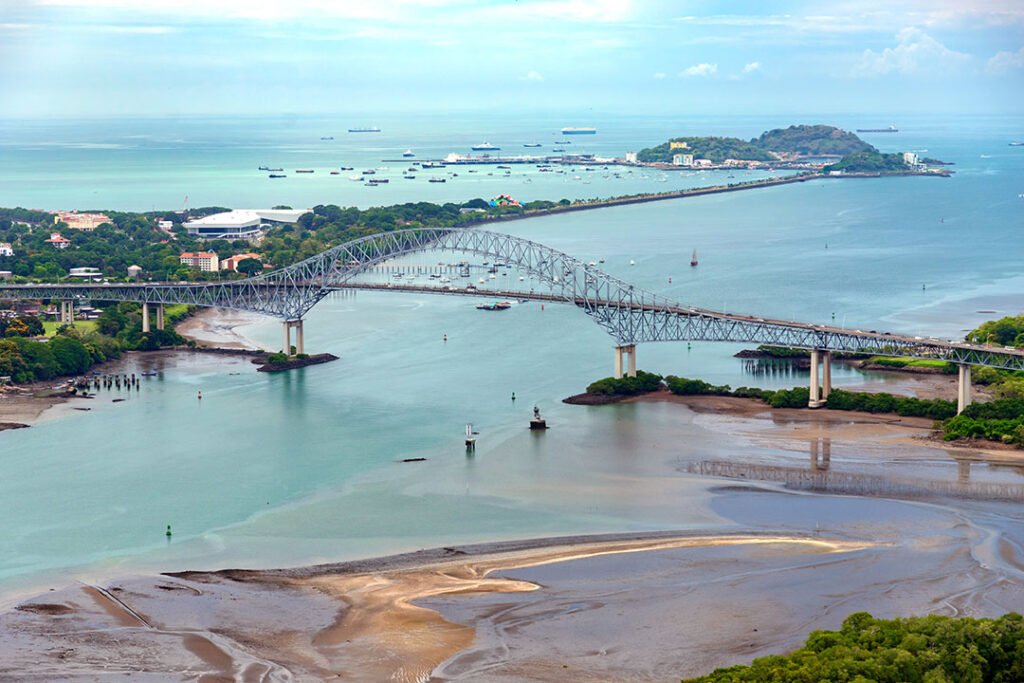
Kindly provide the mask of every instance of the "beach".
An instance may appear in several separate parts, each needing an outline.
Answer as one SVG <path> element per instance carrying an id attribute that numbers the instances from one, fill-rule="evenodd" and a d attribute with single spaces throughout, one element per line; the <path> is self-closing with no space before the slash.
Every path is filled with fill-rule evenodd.
<path id="1" fill-rule="evenodd" d="M 922 489 L 907 497 L 881 490 L 854 497 L 825 490 L 800 490 L 786 482 L 706 477 L 700 481 L 719 524 L 704 527 L 503 540 L 286 569 L 215 569 L 164 574 L 90 574 L 7 604 L 0 616 L 0 679 L 21 681 L 73 677 L 109 680 L 127 675 L 184 676 L 204 681 L 268 680 L 516 681 L 520 680 L 659 681 L 678 679 L 797 647 L 814 628 L 836 628 L 851 611 L 867 610 L 880 617 L 930 613 L 989 616 L 1024 608 L 1024 530 L 1019 509 L 975 496 L 968 487 L 955 497 Z M 824 410 L 771 409 L 759 402 L 729 397 L 680 397 L 662 392 L 628 400 L 637 405 L 664 406 L 687 416 L 721 444 L 736 439 L 755 449 L 741 463 L 720 452 L 719 462 L 756 464 L 786 473 L 807 472 L 808 447 L 813 469 L 900 480 L 943 479 L 949 468 L 933 471 L 934 461 L 956 456 L 976 465 L 1020 466 L 1018 452 L 953 446 L 933 439 L 930 420 Z M 660 457 L 618 486 L 660 487 L 663 496 L 688 495 L 693 463 Z M 596 495 L 587 483 L 562 482 L 564 497 Z M 947 378 L 915 375 L 902 380 L 912 387 L 931 386 Z M 209 330 L 224 330 L 215 312 L 208 314 Z M 822 459 L 822 444 L 828 441 L 833 460 Z"/>

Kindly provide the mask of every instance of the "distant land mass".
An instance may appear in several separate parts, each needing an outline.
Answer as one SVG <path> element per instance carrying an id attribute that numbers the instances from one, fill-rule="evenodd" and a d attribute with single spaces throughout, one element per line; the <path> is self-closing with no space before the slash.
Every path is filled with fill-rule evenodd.
<path id="1" fill-rule="evenodd" d="M 765 132 L 758 138 L 752 139 L 751 143 L 776 153 L 795 154 L 803 156 L 814 156 L 829 155 L 842 156 L 864 152 L 877 151 L 873 146 L 863 141 L 856 134 L 826 125 L 793 125 L 784 129 L 775 129 Z"/>
<path id="2" fill-rule="evenodd" d="M 674 154 L 693 154 L 695 158 L 709 159 L 712 163 L 721 163 L 728 159 L 770 161 L 786 156 L 840 156 L 868 152 L 878 152 L 875 148 L 852 133 L 827 125 L 793 125 L 788 128 L 766 131 L 759 137 L 746 141 L 733 137 L 677 137 L 654 147 L 641 150 L 637 156 L 638 161 L 671 163 Z M 686 148 L 673 147 L 672 143 L 686 143 Z"/>

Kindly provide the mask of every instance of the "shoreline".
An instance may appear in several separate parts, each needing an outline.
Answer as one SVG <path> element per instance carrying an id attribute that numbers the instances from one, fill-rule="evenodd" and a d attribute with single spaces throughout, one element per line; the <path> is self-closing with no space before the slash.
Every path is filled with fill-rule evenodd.
<path id="1" fill-rule="evenodd" d="M 226 677 L 244 670 L 245 677 L 284 675 L 365 680 L 426 681 L 441 664 L 475 644 L 474 628 L 445 618 L 439 610 L 417 605 L 419 601 L 445 599 L 474 602 L 482 597 L 535 592 L 543 588 L 539 583 L 494 574 L 540 566 L 571 574 L 580 563 L 629 554 L 647 556 L 670 550 L 754 553 L 772 552 L 787 556 L 849 555 L 877 547 L 878 543 L 789 532 L 690 530 L 567 536 L 446 547 L 350 562 L 265 571 L 231 570 L 183 572 L 110 581 L 106 586 L 85 584 L 33 596 L 0 615 L 0 652 L 0 674 L 55 646 L 66 654 L 46 661 L 33 660 L 38 675 L 83 675 L 124 672 L 177 673 L 188 671 L 201 677 Z M 80 630 L 82 619 L 92 624 L 87 634 Z M 159 644 L 160 656 L 154 659 L 150 651 Z M 246 624 L 236 620 L 239 614 L 249 615 Z"/>

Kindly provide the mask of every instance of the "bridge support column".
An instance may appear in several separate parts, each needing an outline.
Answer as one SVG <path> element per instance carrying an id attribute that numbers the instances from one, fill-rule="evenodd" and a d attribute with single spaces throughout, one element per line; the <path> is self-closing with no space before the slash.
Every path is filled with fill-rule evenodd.
<path id="1" fill-rule="evenodd" d="M 810 363 L 809 399 L 808 408 L 818 408 L 825 404 L 821 399 L 819 392 L 819 374 L 820 352 L 816 349 L 811 350 Z"/>
<path id="2" fill-rule="evenodd" d="M 283 324 L 283 352 L 287 355 L 291 356 L 291 331 L 293 327 L 296 332 L 295 339 L 296 353 L 305 353 L 304 348 L 304 340 L 303 319 L 296 320 L 286 320 Z"/>
<path id="3" fill-rule="evenodd" d="M 156 313 L 156 326 L 158 330 L 163 330 L 165 325 L 164 318 L 164 304 L 160 303 L 161 304 L 157 304 Z"/>
<path id="4" fill-rule="evenodd" d="M 614 378 L 621 379 L 623 375 L 624 356 L 628 354 L 628 367 L 626 372 L 628 377 L 636 377 L 636 368 L 635 345 L 627 345 L 623 346 L 615 346 Z"/>
<path id="5" fill-rule="evenodd" d="M 59 320 L 62 325 L 74 325 L 74 302 L 72 301 L 60 300 L 60 307 Z"/>
<path id="6" fill-rule="evenodd" d="M 144 302 L 142 304 L 142 333 L 148 333 L 151 331 L 150 327 L 150 323 L 149 310 L 148 303 Z"/>
<path id="7" fill-rule="evenodd" d="M 831 367 L 832 353 L 829 351 L 824 351 L 822 358 L 822 385 L 821 400 L 826 403 L 832 388 L 831 381 Z"/>
<path id="8" fill-rule="evenodd" d="M 971 402 L 971 366 L 966 364 L 959 365 L 957 408 L 957 414 L 962 413 Z"/>

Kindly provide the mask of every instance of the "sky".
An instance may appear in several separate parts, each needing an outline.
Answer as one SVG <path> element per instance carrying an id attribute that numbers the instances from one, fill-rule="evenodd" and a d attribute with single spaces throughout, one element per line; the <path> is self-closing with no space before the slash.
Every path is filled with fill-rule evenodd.
<path id="1" fill-rule="evenodd" d="M 589 109 L 612 113 L 878 113 L 909 113 L 1024 114 L 1024 0 L 861 0 L 801 2 L 727 2 L 645 0 L 0 0 L 0 117 L 375 112 L 478 110 L 524 111 Z"/>

